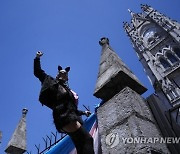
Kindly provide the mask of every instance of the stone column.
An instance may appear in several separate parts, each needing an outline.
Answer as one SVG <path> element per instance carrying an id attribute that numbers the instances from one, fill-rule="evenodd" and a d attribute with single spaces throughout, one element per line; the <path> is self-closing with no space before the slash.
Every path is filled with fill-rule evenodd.
<path id="1" fill-rule="evenodd" d="M 94 94 L 95 97 L 102 99 L 102 103 L 97 110 L 98 125 L 100 137 L 101 137 L 102 151 L 103 154 L 128 154 L 135 153 L 139 154 L 152 153 L 154 152 L 159 153 L 169 153 L 169 152 L 165 144 L 157 142 L 162 137 L 151 112 L 145 100 L 141 96 L 147 89 L 141 84 L 137 78 L 127 66 L 123 62 L 116 54 L 109 45 L 109 41 L 107 38 L 103 38 L 100 40 L 100 44 L 102 47 L 102 51 L 100 64 L 98 77 Z"/>
<path id="2" fill-rule="evenodd" d="M 103 154 L 125 154 L 125 153 L 129 154 L 133 153 L 141 154 L 152 153 L 152 151 L 163 153 L 169 153 L 169 152 L 165 144 L 160 143 L 161 134 L 157 126 L 149 107 L 142 97 L 137 93 L 127 86 L 112 98 L 100 106 L 97 110 L 98 124 L 99 132 L 101 137 L 102 151 Z"/>

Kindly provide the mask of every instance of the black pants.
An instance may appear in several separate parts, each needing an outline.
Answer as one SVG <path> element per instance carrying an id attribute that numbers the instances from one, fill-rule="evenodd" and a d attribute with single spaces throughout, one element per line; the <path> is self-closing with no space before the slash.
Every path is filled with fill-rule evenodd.
<path id="1" fill-rule="evenodd" d="M 67 134 L 71 137 L 71 138 L 76 148 L 77 152 L 77 154 L 94 154 L 93 143 L 93 139 L 89 133 L 82 127 L 80 127 L 77 131 L 70 133 Z"/>

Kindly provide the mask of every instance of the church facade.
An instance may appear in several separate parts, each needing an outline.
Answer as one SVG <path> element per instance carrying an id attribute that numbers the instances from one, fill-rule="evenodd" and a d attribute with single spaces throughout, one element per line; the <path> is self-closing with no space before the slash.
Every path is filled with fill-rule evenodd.
<path id="1" fill-rule="evenodd" d="M 141 62 L 148 77 L 155 90 L 156 93 L 162 100 L 166 109 L 167 110 L 179 104 L 180 104 L 180 79 L 179 75 L 180 67 L 180 24 L 155 10 L 151 7 L 147 5 L 142 5 L 141 7 L 144 13 L 138 14 L 134 13 L 129 10 L 132 17 L 131 24 L 124 23 L 124 28 L 126 32 L 131 40 L 134 49 L 137 54 L 140 61 Z"/>
<path id="2" fill-rule="evenodd" d="M 146 5 L 141 5 L 142 13 L 135 13 L 129 10 L 132 18 L 131 24 L 124 22 L 124 28 L 130 39 L 134 49 L 140 61 L 143 66 L 147 76 L 155 90 L 155 94 L 151 95 L 146 99 L 156 120 L 159 127 L 164 137 L 180 137 L 180 23 L 170 18 L 154 9 L 150 6 Z M 171 153 L 179 153 L 180 149 L 180 144 L 167 144 L 168 148 L 170 149 Z"/>

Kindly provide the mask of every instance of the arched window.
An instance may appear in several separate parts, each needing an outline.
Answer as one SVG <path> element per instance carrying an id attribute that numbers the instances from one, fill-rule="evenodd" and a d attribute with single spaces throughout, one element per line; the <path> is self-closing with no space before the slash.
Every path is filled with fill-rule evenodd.
<path id="1" fill-rule="evenodd" d="M 150 25 L 145 25 L 147 26 L 143 28 L 141 32 L 141 35 L 144 41 L 145 45 L 152 45 L 155 41 L 159 40 L 161 36 L 160 35 L 161 31 L 160 28 L 159 28 L 154 24 L 148 24 Z"/>
<path id="2" fill-rule="evenodd" d="M 172 66 L 163 58 L 160 58 L 159 60 L 163 67 L 166 69 Z"/>
<path id="3" fill-rule="evenodd" d="M 174 48 L 174 51 L 179 58 L 180 58 L 180 48 L 176 48 L 178 47 Z"/>
<path id="4" fill-rule="evenodd" d="M 178 61 L 176 57 L 172 54 L 171 53 L 167 53 L 167 58 L 173 63 L 177 62 Z"/>

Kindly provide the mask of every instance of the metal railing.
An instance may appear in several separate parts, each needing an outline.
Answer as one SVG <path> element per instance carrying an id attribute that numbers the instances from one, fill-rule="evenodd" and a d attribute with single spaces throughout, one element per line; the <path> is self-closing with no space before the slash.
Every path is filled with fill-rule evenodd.
<path id="1" fill-rule="evenodd" d="M 35 146 L 37 150 L 37 154 L 43 154 L 47 152 L 51 148 L 59 142 L 66 136 L 68 135 L 64 133 L 60 133 L 60 134 L 61 135 L 57 135 L 59 134 L 57 131 L 56 133 L 50 132 L 52 133 L 48 136 L 47 134 L 45 138 L 43 136 L 43 140 L 45 145 L 44 144 L 43 148 L 40 147 L 40 143 L 39 145 L 35 145 Z M 27 151 L 27 152 L 25 153 L 30 154 L 32 153 Z M 44 150 L 41 150 L 42 149 Z"/>

